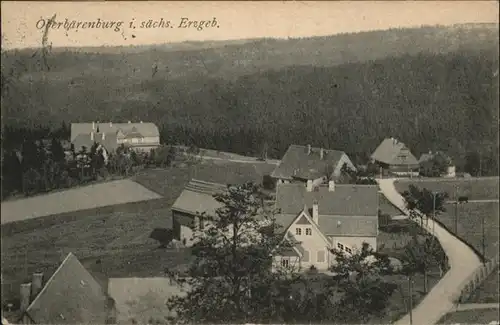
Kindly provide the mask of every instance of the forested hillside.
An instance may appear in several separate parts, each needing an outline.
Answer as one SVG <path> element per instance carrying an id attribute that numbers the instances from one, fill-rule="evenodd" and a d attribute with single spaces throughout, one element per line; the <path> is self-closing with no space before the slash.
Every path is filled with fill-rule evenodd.
<path id="1" fill-rule="evenodd" d="M 429 150 L 446 150 L 460 163 L 467 152 L 474 151 L 482 154 L 483 168 L 498 173 L 498 29 L 446 29 L 432 28 L 365 33 L 289 41 L 265 40 L 198 51 L 156 51 L 152 49 L 142 53 L 114 54 L 56 52 L 49 54 L 46 62 L 35 57 L 19 60 L 27 64 L 26 71 L 15 64 L 6 87 L 6 96 L 2 96 L 2 114 L 7 125 L 20 125 L 33 122 L 58 126 L 63 121 L 67 122 L 88 120 L 113 121 L 140 120 L 157 122 L 162 128 L 162 136 L 167 142 L 187 144 L 245 154 L 258 154 L 266 146 L 271 156 L 279 157 L 290 143 L 310 144 L 344 150 L 360 158 L 368 156 L 385 136 L 393 136 L 408 144 L 416 155 Z M 151 71 L 151 62 L 160 62 L 157 74 Z M 247 59 L 247 64 L 237 65 L 238 55 Z M 393 46 L 383 50 L 379 43 Z M 305 49 L 307 42 L 317 46 Z"/>

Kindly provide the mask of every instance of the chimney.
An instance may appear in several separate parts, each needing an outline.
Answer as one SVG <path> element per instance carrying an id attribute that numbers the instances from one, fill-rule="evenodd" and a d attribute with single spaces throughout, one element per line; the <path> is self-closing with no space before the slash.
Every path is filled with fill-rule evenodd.
<path id="1" fill-rule="evenodd" d="M 26 324 L 27 319 L 24 319 L 24 314 L 28 308 L 30 304 L 31 288 L 31 283 L 25 283 L 20 285 L 20 310 L 22 314 L 23 312 L 23 323 Z"/>
<path id="2" fill-rule="evenodd" d="M 96 127 L 94 120 L 92 123 L 92 131 L 96 130 L 95 129 L 95 125 Z"/>
<path id="3" fill-rule="evenodd" d="M 315 199 L 313 202 L 312 215 L 313 221 L 317 224 L 319 224 L 319 206 L 317 201 Z"/>
<path id="4" fill-rule="evenodd" d="M 102 140 L 105 140 L 105 133 L 102 133 Z"/>
<path id="5" fill-rule="evenodd" d="M 320 159 L 322 160 L 324 157 L 324 150 L 322 147 L 320 150 Z"/>
<path id="6" fill-rule="evenodd" d="M 311 153 L 311 146 L 309 143 L 307 146 L 307 154 L 310 155 Z"/>
<path id="7" fill-rule="evenodd" d="M 42 289 L 43 285 L 43 273 L 35 273 L 32 275 L 31 290 L 31 300 L 32 302 Z"/>
<path id="8" fill-rule="evenodd" d="M 91 141 L 94 141 L 94 132 L 92 131 L 90 135 L 91 137 Z"/>
<path id="9" fill-rule="evenodd" d="M 109 125 L 110 128 L 114 126 L 113 125 L 111 121 L 110 120 Z"/>
<path id="10" fill-rule="evenodd" d="M 328 191 L 331 192 L 335 191 L 335 182 L 332 180 L 331 179 L 328 183 Z"/>
<path id="11" fill-rule="evenodd" d="M 313 181 L 311 180 L 307 180 L 307 183 L 306 188 L 307 192 L 312 192 L 313 185 Z"/>

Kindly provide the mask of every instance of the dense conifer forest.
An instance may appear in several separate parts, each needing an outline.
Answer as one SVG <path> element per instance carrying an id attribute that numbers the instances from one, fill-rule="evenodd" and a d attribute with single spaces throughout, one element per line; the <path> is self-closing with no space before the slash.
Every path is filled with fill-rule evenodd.
<path id="1" fill-rule="evenodd" d="M 459 168 L 465 166 L 466 156 L 478 156 L 483 174 L 498 174 L 498 37 L 498 29 L 452 29 L 426 28 L 411 30 L 394 30 L 387 33 L 377 32 L 309 39 L 309 44 L 317 47 L 305 50 L 308 39 L 283 41 L 264 40 L 209 49 L 182 51 L 166 51 L 151 49 L 127 55 L 123 49 L 114 53 L 55 51 L 44 61 L 41 52 L 18 52 L 14 61 L 11 53 L 5 53 L 9 66 L 2 70 L 2 113 L 4 120 L 3 143 L 14 148 L 23 137 L 12 136 L 12 128 L 21 127 L 33 128 L 35 123 L 52 130 L 75 121 L 152 121 L 159 125 L 163 142 L 170 144 L 183 144 L 257 156 L 266 148 L 269 157 L 280 158 L 290 143 L 309 144 L 347 151 L 358 163 L 364 163 L 383 138 L 393 136 L 406 143 L 416 156 L 431 149 L 447 151 Z M 420 48 L 407 40 L 422 41 Z M 287 57 L 294 58 L 280 64 L 275 63 Z M 344 56 L 338 56 L 342 44 Z M 378 43 L 384 43 L 388 48 L 384 50 Z M 157 73 L 151 72 L 151 66 L 156 67 Z M 402 45 L 407 44 L 406 54 Z"/>

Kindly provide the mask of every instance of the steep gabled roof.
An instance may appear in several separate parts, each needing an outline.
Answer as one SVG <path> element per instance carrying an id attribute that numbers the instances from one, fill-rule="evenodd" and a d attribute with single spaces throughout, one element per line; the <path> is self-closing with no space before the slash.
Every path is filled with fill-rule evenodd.
<path id="1" fill-rule="evenodd" d="M 314 179 L 325 175 L 325 173 L 329 164 L 334 167 L 337 166 L 341 158 L 345 153 L 343 151 L 323 149 L 323 159 L 321 159 L 320 154 L 321 148 L 317 148 L 311 147 L 311 151 L 308 155 L 308 146 L 290 145 L 280 163 L 271 174 L 272 178 L 291 179 L 294 177 L 305 179 Z"/>
<path id="2" fill-rule="evenodd" d="M 405 144 L 393 138 L 385 138 L 370 157 L 375 160 L 386 164 L 393 165 L 418 165 L 418 162 L 414 155 L 412 154 Z"/>
<path id="3" fill-rule="evenodd" d="M 47 282 L 38 295 L 29 306 L 26 312 L 33 321 L 38 324 L 104 324 L 107 318 L 108 304 L 108 298 L 105 291 L 87 270 L 83 266 L 73 254 L 69 253 L 59 267 Z"/>
<path id="4" fill-rule="evenodd" d="M 312 208 L 314 200 L 318 203 L 319 221 L 318 228 L 324 235 L 347 236 L 365 236 L 369 237 L 377 235 L 378 223 L 378 203 L 379 195 L 377 185 L 359 185 L 345 184 L 335 185 L 335 191 L 329 191 L 327 186 L 319 186 L 316 191 L 307 192 L 306 187 L 302 184 L 294 184 L 279 184 L 277 188 L 276 201 L 276 208 L 278 211 L 276 218 L 277 222 L 287 230 L 296 219 L 299 212 L 304 210 L 304 206 Z"/>

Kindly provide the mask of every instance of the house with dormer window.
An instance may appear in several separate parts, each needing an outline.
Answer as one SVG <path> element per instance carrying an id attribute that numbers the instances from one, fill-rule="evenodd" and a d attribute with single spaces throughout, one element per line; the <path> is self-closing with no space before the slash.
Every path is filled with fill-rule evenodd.
<path id="1" fill-rule="evenodd" d="M 368 243 L 373 249 L 377 250 L 378 220 L 378 189 L 376 185 L 338 184 L 330 180 L 327 185 L 315 185 L 311 179 L 306 184 L 296 183 L 278 184 L 276 196 L 276 208 L 278 212 L 276 220 L 285 230 L 284 238 L 293 244 L 293 248 L 283 254 L 274 257 L 274 266 L 296 266 L 305 271 L 313 265 L 319 270 L 326 271 L 335 261 L 330 251 L 335 248 L 349 254 L 362 248 L 363 243 Z"/>
<path id="2" fill-rule="evenodd" d="M 157 148 L 160 144 L 159 128 L 153 123 L 142 123 L 144 122 L 134 123 L 129 121 L 128 123 L 115 123 L 111 122 L 107 123 L 94 122 L 90 123 L 71 123 L 71 141 L 77 152 L 84 146 L 89 150 L 94 143 L 98 143 L 102 148 L 108 152 L 114 152 L 119 146 L 123 145 L 135 150 L 148 152 L 152 149 Z"/>

